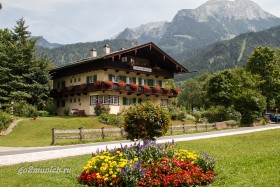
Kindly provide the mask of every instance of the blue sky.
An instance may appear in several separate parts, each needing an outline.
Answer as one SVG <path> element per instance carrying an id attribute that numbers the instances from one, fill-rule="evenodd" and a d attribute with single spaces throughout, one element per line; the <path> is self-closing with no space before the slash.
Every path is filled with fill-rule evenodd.
<path id="1" fill-rule="evenodd" d="M 1 0 L 3 8 L 0 11 L 0 28 L 13 28 L 17 20 L 24 18 L 33 36 L 42 36 L 50 42 L 55 43 L 67 44 L 72 43 L 98 41 L 110 38 L 128 27 L 133 28 L 149 22 L 160 21 L 171 21 L 177 12 L 182 9 L 192 9 L 196 8 L 208 0 L 121 0 Z M 280 0 L 253 0 L 265 10 L 274 15 L 280 17 Z"/>

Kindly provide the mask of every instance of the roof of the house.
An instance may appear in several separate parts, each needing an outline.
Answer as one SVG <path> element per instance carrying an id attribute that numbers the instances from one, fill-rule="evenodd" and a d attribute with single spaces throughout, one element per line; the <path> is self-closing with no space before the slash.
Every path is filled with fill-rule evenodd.
<path id="1" fill-rule="evenodd" d="M 50 72 L 55 78 L 58 74 L 71 75 L 71 74 L 84 72 L 99 68 L 99 69 L 103 68 L 108 69 L 112 66 L 114 68 L 118 69 L 119 64 L 113 63 L 116 61 L 120 61 L 121 57 L 126 56 L 124 55 L 131 56 L 135 56 L 144 58 L 149 59 L 153 66 L 161 66 L 170 71 L 174 73 L 186 73 L 189 71 L 185 67 L 180 64 L 157 46 L 152 42 L 134 47 L 127 49 L 122 49 L 118 51 L 112 52 L 95 58 L 91 57 L 79 60 L 69 64 L 51 69 Z M 107 63 L 101 63 L 105 61 Z"/>

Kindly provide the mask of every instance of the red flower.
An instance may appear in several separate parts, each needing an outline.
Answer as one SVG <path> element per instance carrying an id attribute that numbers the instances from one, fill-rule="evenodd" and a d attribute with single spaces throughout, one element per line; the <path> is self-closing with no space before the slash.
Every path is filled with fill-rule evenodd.
<path id="1" fill-rule="evenodd" d="M 132 82 L 131 81 L 130 85 L 133 89 L 137 89 L 139 87 L 138 84 L 136 84 Z"/>
<path id="2" fill-rule="evenodd" d="M 150 90 L 150 86 L 144 84 L 143 86 L 144 90 Z"/>
<path id="3" fill-rule="evenodd" d="M 94 87 L 95 86 L 97 87 L 101 85 L 101 82 L 99 81 L 95 81 L 94 83 Z"/>
<path id="4" fill-rule="evenodd" d="M 126 83 L 124 81 L 120 80 L 119 79 L 118 84 L 120 87 L 125 87 L 126 85 Z"/>
<path id="5" fill-rule="evenodd" d="M 109 80 L 105 81 L 104 80 L 105 85 L 109 87 L 113 86 L 113 82 L 111 81 L 107 81 Z"/>

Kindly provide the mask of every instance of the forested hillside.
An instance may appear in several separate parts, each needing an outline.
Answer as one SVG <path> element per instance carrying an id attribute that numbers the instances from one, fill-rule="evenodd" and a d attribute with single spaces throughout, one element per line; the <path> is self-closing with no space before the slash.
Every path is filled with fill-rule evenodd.
<path id="1" fill-rule="evenodd" d="M 107 40 L 95 42 L 80 43 L 64 45 L 60 47 L 58 47 L 51 49 L 38 46 L 37 47 L 36 52 L 36 56 L 46 55 L 49 59 L 53 61 L 54 65 L 55 66 L 59 66 L 82 59 L 88 57 L 92 48 L 96 48 L 98 56 L 101 56 L 103 53 L 103 47 L 106 43 L 110 46 L 111 50 L 112 51 L 110 52 L 119 50 L 121 48 L 129 48 L 137 45 L 138 43 L 135 41 L 126 40 L 122 39 L 115 39 L 111 40 Z"/>
<path id="2" fill-rule="evenodd" d="M 280 47 L 280 26 L 261 31 L 254 33 L 253 32 L 249 33 L 242 34 L 230 40 L 215 43 L 203 48 L 199 49 L 195 49 L 191 51 L 185 51 L 180 55 L 177 56 L 177 60 L 190 70 L 196 70 L 200 72 L 194 75 L 202 74 L 204 72 L 213 72 L 224 69 L 228 69 L 244 65 L 251 54 L 255 47 L 260 46 L 268 46 L 274 48 Z M 187 74 L 183 75 L 176 76 L 176 80 L 185 80 L 186 78 L 193 77 L 194 74 Z"/>

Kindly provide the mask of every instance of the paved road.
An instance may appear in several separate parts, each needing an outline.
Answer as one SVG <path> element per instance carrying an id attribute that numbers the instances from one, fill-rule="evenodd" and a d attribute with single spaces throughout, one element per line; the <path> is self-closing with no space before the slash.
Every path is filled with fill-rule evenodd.
<path id="1" fill-rule="evenodd" d="M 130 145 L 134 143 L 130 141 L 124 140 L 122 141 L 107 142 L 97 143 L 83 144 L 63 146 L 57 146 L 35 147 L 28 148 L 16 147 L 0 147 L 0 166 L 17 164 L 25 162 L 30 162 L 46 160 L 80 155 L 89 154 L 96 151 L 101 149 L 103 150 L 107 148 L 112 149 L 118 147 L 122 145 Z M 280 124 L 271 124 L 266 126 L 252 127 L 246 127 L 235 129 L 217 131 L 192 134 L 186 134 L 182 135 L 170 136 L 161 137 L 157 139 L 157 143 L 171 142 L 173 140 L 176 142 L 193 140 L 209 138 L 241 134 L 274 129 L 280 129 Z"/>

